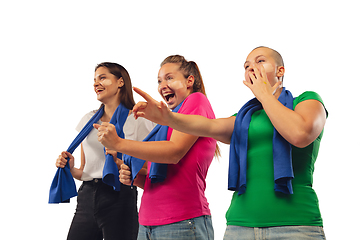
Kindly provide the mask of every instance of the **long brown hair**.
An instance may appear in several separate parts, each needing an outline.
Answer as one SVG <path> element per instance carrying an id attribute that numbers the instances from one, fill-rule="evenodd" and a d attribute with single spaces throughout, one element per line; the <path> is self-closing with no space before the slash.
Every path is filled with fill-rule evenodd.
<path id="1" fill-rule="evenodd" d="M 205 88 L 201 74 L 199 69 L 197 65 L 194 61 L 187 61 L 183 56 L 179 55 L 171 55 L 164 59 L 160 65 L 160 67 L 167 63 L 174 63 L 179 64 L 179 69 L 183 74 L 185 78 L 187 78 L 192 75 L 194 77 L 193 92 L 200 92 L 204 94 L 206 96 Z M 218 144 L 216 144 L 215 157 L 218 157 L 217 158 L 221 156 L 220 149 Z"/>
<path id="2" fill-rule="evenodd" d="M 125 84 L 121 87 L 120 92 L 120 103 L 122 103 L 126 108 L 131 109 L 135 106 L 135 102 L 133 98 L 132 85 L 131 80 L 129 74 L 125 68 L 119 64 L 110 62 L 105 62 L 98 64 L 95 68 L 95 72 L 99 67 L 104 67 L 108 69 L 110 73 L 117 77 L 118 79 L 122 77 Z"/>

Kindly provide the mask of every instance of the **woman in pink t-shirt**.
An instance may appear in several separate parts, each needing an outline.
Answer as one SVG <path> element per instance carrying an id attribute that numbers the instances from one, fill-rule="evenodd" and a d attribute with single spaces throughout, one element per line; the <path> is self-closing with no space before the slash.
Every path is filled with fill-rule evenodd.
<path id="1" fill-rule="evenodd" d="M 152 163 L 163 163 L 168 164 L 166 177 L 164 181 L 153 184 L 148 176 L 138 174 L 133 184 L 144 189 L 143 195 L 139 212 L 139 220 L 140 226 L 138 239 L 213 239 L 214 236 L 209 205 L 204 193 L 206 186 L 205 180 L 208 170 L 217 149 L 216 142 L 213 138 L 199 137 L 182 133 L 172 129 L 168 129 L 166 141 L 138 142 L 119 138 L 115 132 L 114 126 L 108 123 L 94 126 L 99 130 L 98 136 L 101 143 L 108 148 L 138 158 L 148 161 L 148 170 Z M 183 56 L 175 55 L 167 58 L 162 62 L 158 77 L 158 90 L 170 109 L 175 109 L 178 105 L 182 104 L 178 112 L 185 114 L 200 115 L 211 119 L 215 118 L 212 108 L 205 94 L 205 90 L 201 75 L 196 63 L 192 61 L 186 61 Z M 120 172 L 120 181 L 124 184 L 130 185 L 130 168 L 122 164 Z"/>

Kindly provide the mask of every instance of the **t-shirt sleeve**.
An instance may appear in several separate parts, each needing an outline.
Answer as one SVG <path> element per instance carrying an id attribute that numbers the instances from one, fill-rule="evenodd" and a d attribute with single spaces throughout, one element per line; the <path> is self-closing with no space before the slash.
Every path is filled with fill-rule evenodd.
<path id="1" fill-rule="evenodd" d="M 75 129 L 76 129 L 76 131 L 80 132 L 82 129 L 91 118 L 96 112 L 96 110 L 92 111 L 84 115 L 80 121 Z"/>
<path id="2" fill-rule="evenodd" d="M 144 118 L 140 117 L 136 120 L 135 119 L 132 113 L 127 118 L 127 119 L 123 127 L 124 135 L 125 135 L 125 139 L 138 141 L 142 141 L 151 131 L 156 124 Z"/>
<path id="3" fill-rule="evenodd" d="M 142 141 L 151 131 L 155 126 L 156 124 L 144 118 L 141 117 L 137 119 L 135 139 L 134 140 L 138 141 Z"/>
<path id="4" fill-rule="evenodd" d="M 178 113 L 180 113 L 188 115 L 199 115 L 212 119 L 216 118 L 215 117 L 213 110 L 209 101 L 205 95 L 199 92 L 195 92 L 190 95 L 184 100 L 183 104 L 179 110 Z"/>
<path id="5" fill-rule="evenodd" d="M 309 100 L 315 100 L 319 101 L 323 105 L 326 112 L 326 117 L 328 116 L 328 112 L 320 95 L 315 92 L 311 91 L 306 91 L 294 99 L 293 106 L 294 110 L 296 106 L 296 105 L 304 101 Z"/>

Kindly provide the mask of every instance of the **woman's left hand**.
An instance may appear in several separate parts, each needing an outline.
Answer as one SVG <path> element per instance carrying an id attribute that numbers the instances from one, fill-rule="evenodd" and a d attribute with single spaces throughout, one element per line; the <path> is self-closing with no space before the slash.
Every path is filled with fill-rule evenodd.
<path id="1" fill-rule="evenodd" d="M 98 135 L 98 141 L 107 148 L 111 150 L 116 150 L 116 147 L 119 142 L 120 141 L 121 141 L 120 137 L 117 134 L 116 129 L 114 125 L 108 122 L 103 122 L 101 125 L 97 124 L 93 124 L 94 128 L 98 130 L 97 137 Z"/>
<path id="2" fill-rule="evenodd" d="M 281 84 L 281 81 L 279 81 L 272 86 L 271 85 L 267 78 L 267 77 L 264 66 L 260 65 L 260 71 L 256 68 L 254 68 L 254 74 L 250 74 L 249 76 L 252 82 L 252 83 L 246 82 L 248 81 L 243 81 L 246 86 L 251 90 L 257 99 L 261 102 L 267 97 L 270 96 L 274 95 L 277 90 Z"/>

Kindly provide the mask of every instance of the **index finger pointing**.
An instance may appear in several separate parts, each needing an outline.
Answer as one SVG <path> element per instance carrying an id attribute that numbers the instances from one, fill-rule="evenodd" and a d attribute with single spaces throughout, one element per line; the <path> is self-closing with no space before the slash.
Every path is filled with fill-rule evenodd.
<path id="1" fill-rule="evenodd" d="M 154 99 L 148 94 L 140 89 L 136 87 L 133 87 L 133 90 L 141 96 L 147 101 L 150 101 Z"/>

